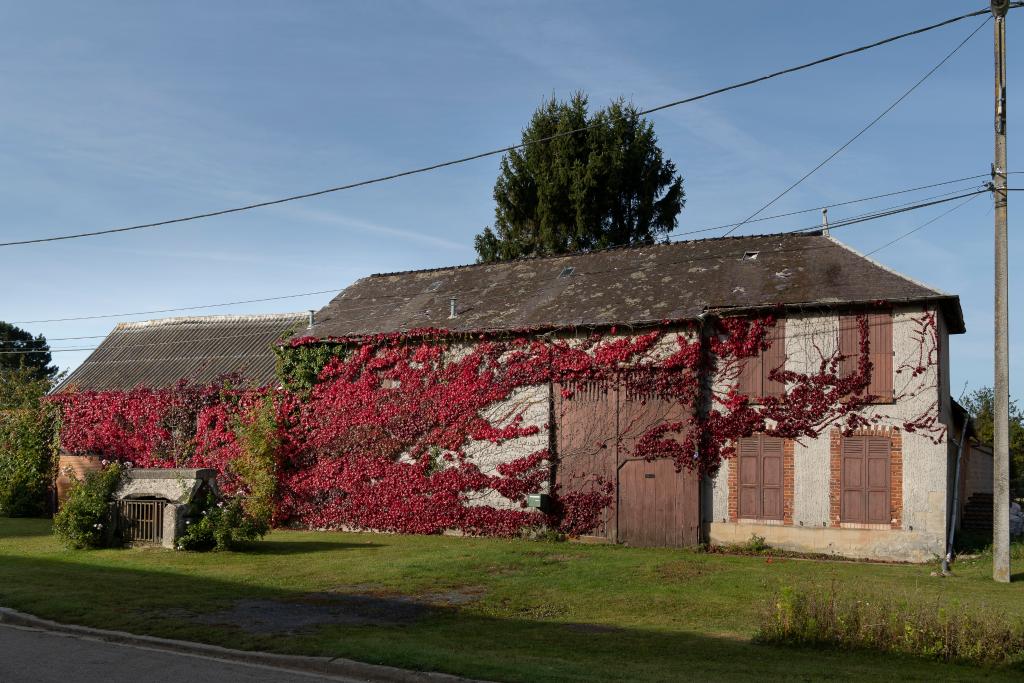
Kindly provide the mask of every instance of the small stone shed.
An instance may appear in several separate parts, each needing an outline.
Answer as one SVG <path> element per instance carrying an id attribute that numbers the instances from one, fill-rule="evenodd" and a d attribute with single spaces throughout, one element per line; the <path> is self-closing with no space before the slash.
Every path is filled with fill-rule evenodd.
<path id="1" fill-rule="evenodd" d="M 174 549 L 178 538 L 185 533 L 187 523 L 199 513 L 193 504 L 200 500 L 208 493 L 217 494 L 215 469 L 195 469 L 176 468 L 172 469 L 132 469 L 128 471 L 125 481 L 115 493 L 116 530 L 125 542 L 131 544 L 152 544 Z"/>

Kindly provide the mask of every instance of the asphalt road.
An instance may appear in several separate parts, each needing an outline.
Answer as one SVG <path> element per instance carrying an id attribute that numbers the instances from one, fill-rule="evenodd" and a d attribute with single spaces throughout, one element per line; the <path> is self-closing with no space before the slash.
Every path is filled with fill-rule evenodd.
<path id="1" fill-rule="evenodd" d="M 0 625 L 0 683 L 180 683 L 184 681 L 212 681 L 228 683 L 304 683 L 331 682 L 354 683 L 357 679 L 326 676 L 222 660 L 206 657 L 108 642 L 90 638 L 12 626 Z"/>

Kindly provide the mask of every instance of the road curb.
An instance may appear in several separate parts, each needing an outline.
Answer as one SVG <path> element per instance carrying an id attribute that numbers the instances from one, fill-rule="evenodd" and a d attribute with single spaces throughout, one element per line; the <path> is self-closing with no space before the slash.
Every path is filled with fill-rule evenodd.
<path id="1" fill-rule="evenodd" d="M 214 645 L 155 637 L 61 623 L 49 620 L 8 608 L 0 607 L 0 624 L 31 628 L 79 636 L 115 643 L 201 656 L 229 661 L 305 672 L 347 677 L 372 682 L 415 683 L 468 683 L 473 680 L 443 673 L 411 671 L 388 666 L 365 663 L 343 658 L 318 657 L 237 650 Z"/>

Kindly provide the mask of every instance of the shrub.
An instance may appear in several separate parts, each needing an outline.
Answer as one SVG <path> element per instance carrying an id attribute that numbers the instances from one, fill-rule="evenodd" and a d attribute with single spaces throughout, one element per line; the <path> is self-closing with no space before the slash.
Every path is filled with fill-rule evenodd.
<path id="1" fill-rule="evenodd" d="M 986 614 L 984 618 L 937 604 L 913 604 L 883 599 L 869 601 L 838 595 L 834 585 L 827 591 L 798 591 L 791 588 L 783 589 L 765 609 L 755 640 L 759 642 L 867 650 L 914 655 L 949 662 L 963 662 L 987 665 L 1002 664 L 1024 656 L 1024 621 L 1013 624 L 1000 615 Z"/>
<path id="2" fill-rule="evenodd" d="M 121 483 L 125 472 L 123 466 L 115 462 L 100 470 L 87 473 L 84 480 L 76 480 L 69 491 L 66 499 L 54 519 L 53 528 L 55 533 L 70 547 L 79 549 L 103 547 L 112 536 L 106 527 L 114 521 L 110 519 L 110 500 Z"/>
<path id="3" fill-rule="evenodd" d="M 177 549 L 195 551 L 232 550 L 264 536 L 269 529 L 274 514 L 277 483 L 276 460 L 280 440 L 273 397 L 267 396 L 247 415 L 233 417 L 232 428 L 238 447 L 238 455 L 229 462 L 229 470 L 236 480 L 232 482 L 235 493 L 222 501 L 209 492 L 199 501 L 194 503 L 195 518 L 187 523 L 186 533 L 178 540 Z"/>
<path id="4" fill-rule="evenodd" d="M 239 456 L 230 464 L 241 485 L 240 490 L 243 495 L 241 504 L 245 514 L 255 524 L 263 528 L 262 536 L 268 529 L 274 515 L 277 484 L 277 453 L 280 442 L 275 406 L 272 398 L 268 396 L 253 411 L 248 419 L 236 418 L 234 428 L 240 449 Z"/>
<path id="5" fill-rule="evenodd" d="M 55 474 L 54 467 L 56 461 L 54 445 L 57 413 L 53 406 L 41 400 L 49 385 L 49 380 L 36 380 L 19 370 L 0 375 L 0 515 L 11 517 L 39 516 L 46 513 L 49 488 Z"/>
<path id="6" fill-rule="evenodd" d="M 225 500 L 217 500 L 213 493 L 208 493 L 205 498 L 196 504 L 199 511 L 198 518 L 188 522 L 186 533 L 178 539 L 177 546 L 179 550 L 201 551 L 218 550 L 233 550 L 266 534 L 268 526 L 245 512 L 243 496 L 237 495 Z"/>

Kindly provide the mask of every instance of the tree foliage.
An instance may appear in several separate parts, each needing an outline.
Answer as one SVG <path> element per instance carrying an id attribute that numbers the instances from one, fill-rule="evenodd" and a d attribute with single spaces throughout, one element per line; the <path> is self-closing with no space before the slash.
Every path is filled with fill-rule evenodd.
<path id="1" fill-rule="evenodd" d="M 992 445 L 994 434 L 994 390 L 990 387 L 982 387 L 966 397 L 962 402 L 972 418 L 975 437 L 984 444 Z M 1009 412 L 1009 441 L 1011 477 L 1018 489 L 1024 488 L 1024 413 L 1015 401 L 1011 401 Z"/>
<path id="2" fill-rule="evenodd" d="M 0 373 L 0 515 L 13 517 L 42 515 L 46 512 L 49 487 L 55 475 L 56 454 L 55 433 L 58 422 L 58 410 L 43 399 L 51 384 L 49 379 L 37 377 L 33 368 L 21 367 Z"/>
<path id="3" fill-rule="evenodd" d="M 34 379 L 51 379 L 58 373 L 58 367 L 52 364 L 52 357 L 46 340 L 43 335 L 32 336 L 29 332 L 9 323 L 0 321 L 0 351 L 17 353 L 0 353 L 0 375 L 21 368 L 29 368 Z"/>
<path id="4" fill-rule="evenodd" d="M 475 247 L 482 262 L 583 251 L 623 245 L 650 244 L 676 227 L 677 217 L 685 203 L 683 181 L 672 161 L 664 158 L 652 126 L 633 105 L 621 99 L 590 115 L 587 96 L 578 92 L 566 102 L 551 98 L 537 109 L 522 136 L 523 147 L 508 152 L 501 161 L 501 170 L 492 192 L 496 203 L 494 225 L 475 237 Z"/>

